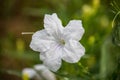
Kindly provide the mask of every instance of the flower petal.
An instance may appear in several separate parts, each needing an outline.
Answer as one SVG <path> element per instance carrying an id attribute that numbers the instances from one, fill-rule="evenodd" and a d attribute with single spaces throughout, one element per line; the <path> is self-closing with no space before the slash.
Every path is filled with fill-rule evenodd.
<path id="1" fill-rule="evenodd" d="M 63 28 L 62 25 L 61 21 L 58 17 L 56 13 L 54 13 L 51 15 L 46 14 L 44 18 L 44 26 L 46 30 L 48 33 L 48 34 L 52 35 L 61 33 L 63 32 L 61 32 Z"/>
<path id="2" fill-rule="evenodd" d="M 32 40 L 30 44 L 30 48 L 31 48 L 36 51 L 43 52 L 49 49 L 50 49 L 51 44 L 53 44 L 55 42 L 53 37 L 49 36 L 46 32 L 45 30 L 42 30 L 35 32 L 32 37 Z"/>
<path id="3" fill-rule="evenodd" d="M 62 47 L 56 43 L 57 44 L 52 47 L 51 48 L 50 50 L 44 53 L 40 53 L 40 58 L 43 62 L 43 64 L 51 70 L 55 72 L 60 68 L 61 64 L 61 57 L 62 51 Z"/>
<path id="4" fill-rule="evenodd" d="M 26 76 L 27 74 L 28 78 L 30 78 L 31 79 L 37 75 L 35 74 L 37 74 L 35 70 L 31 68 L 25 68 L 25 70 L 24 68 L 22 72 L 23 76 L 25 75 Z"/>
<path id="5" fill-rule="evenodd" d="M 48 69 L 49 69 L 54 72 L 55 72 L 60 68 L 61 64 L 61 59 L 59 58 L 54 60 L 52 59 L 46 59 L 43 63 L 44 65 L 48 67 Z"/>
<path id="6" fill-rule="evenodd" d="M 62 59 L 66 61 L 67 62 L 71 63 L 75 63 L 79 61 L 82 56 L 83 56 L 85 52 L 85 48 L 77 41 L 73 40 L 69 40 L 69 42 L 65 44 L 65 48 L 63 50 L 63 54 Z"/>
<path id="7" fill-rule="evenodd" d="M 71 20 L 65 28 L 63 32 L 63 35 L 65 39 L 70 40 L 68 39 L 73 39 L 79 41 L 84 33 L 84 27 L 83 29 L 82 24 L 80 20 Z"/>
<path id="8" fill-rule="evenodd" d="M 38 79 L 41 80 L 56 80 L 56 78 L 54 74 L 45 66 L 42 64 L 38 64 L 34 66 L 34 68 L 37 72 L 38 74 L 42 76 L 43 79 Z M 47 75 L 47 76 L 46 77 L 46 75 Z"/>

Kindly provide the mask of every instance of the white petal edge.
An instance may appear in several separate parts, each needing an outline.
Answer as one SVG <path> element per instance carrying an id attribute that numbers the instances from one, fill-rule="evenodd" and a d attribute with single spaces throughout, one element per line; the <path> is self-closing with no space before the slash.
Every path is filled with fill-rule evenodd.
<path id="1" fill-rule="evenodd" d="M 80 20 L 71 20 L 65 28 L 64 27 L 63 34 L 64 38 L 68 40 L 71 39 L 73 39 L 79 41 L 82 37 L 84 33 L 85 32 L 83 27 L 82 26 L 82 21 Z"/>
<path id="2" fill-rule="evenodd" d="M 43 71 L 47 69 L 46 66 L 45 66 L 42 64 L 36 64 L 35 66 L 34 64 L 34 69 L 38 71 Z"/>
<path id="3" fill-rule="evenodd" d="M 69 40 L 69 42 L 65 44 L 65 49 L 64 47 L 63 52 L 62 56 L 63 54 L 62 59 L 65 61 L 71 63 L 75 63 L 79 61 L 84 54 L 85 52 L 85 48 L 77 41 L 73 40 Z"/>
<path id="4" fill-rule="evenodd" d="M 61 66 L 61 59 L 51 60 L 53 59 L 47 59 L 43 61 L 43 64 L 49 69 L 54 72 L 56 72 Z"/>
<path id="5" fill-rule="evenodd" d="M 44 21 L 44 26 L 46 30 L 48 33 L 48 34 L 53 35 L 55 32 L 57 34 L 58 32 L 58 34 L 61 33 L 62 33 L 62 29 L 63 29 L 61 20 L 59 19 L 56 13 L 54 13 L 51 15 L 45 14 Z"/>
<path id="6" fill-rule="evenodd" d="M 45 30 L 41 30 L 36 32 L 35 32 L 32 37 L 31 43 L 30 44 L 30 48 L 34 50 L 35 51 L 41 52 L 45 52 L 46 50 L 50 49 L 51 44 L 55 43 L 54 42 L 54 38 L 53 37 L 48 35 Z"/>

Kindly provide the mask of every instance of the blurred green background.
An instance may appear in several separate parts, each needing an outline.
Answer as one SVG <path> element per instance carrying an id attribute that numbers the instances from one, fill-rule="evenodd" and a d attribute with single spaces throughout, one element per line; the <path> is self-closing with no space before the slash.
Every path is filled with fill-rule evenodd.
<path id="1" fill-rule="evenodd" d="M 118 13 L 118 15 L 114 21 L 114 25 L 112 27 L 113 20 L 118 11 L 120 11 L 120 1 L 118 0 L 0 0 L 0 80 L 22 80 L 22 76 L 21 74 L 22 70 L 26 67 L 32 67 L 36 64 L 38 64 L 42 63 L 39 58 L 39 53 L 31 50 L 29 47 L 32 35 L 23 35 L 20 33 L 25 32 L 34 32 L 44 28 L 43 25 L 43 19 L 45 14 L 48 14 L 57 13 L 60 19 L 61 19 L 64 26 L 71 20 L 74 19 L 78 19 L 82 20 L 83 25 L 85 29 L 85 33 L 81 41 L 80 41 L 86 49 L 86 55 L 82 57 L 82 58 L 78 63 L 72 64 L 67 63 L 63 61 L 63 63 L 60 70 L 59 71 L 55 73 L 58 80 L 120 80 L 120 17 Z"/>

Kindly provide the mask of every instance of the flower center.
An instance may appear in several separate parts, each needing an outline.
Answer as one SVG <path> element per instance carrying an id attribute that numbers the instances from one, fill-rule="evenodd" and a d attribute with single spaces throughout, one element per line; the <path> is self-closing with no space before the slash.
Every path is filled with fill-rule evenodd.
<path id="1" fill-rule="evenodd" d="M 60 40 L 60 44 L 64 45 L 65 43 L 65 41 L 64 40 Z"/>

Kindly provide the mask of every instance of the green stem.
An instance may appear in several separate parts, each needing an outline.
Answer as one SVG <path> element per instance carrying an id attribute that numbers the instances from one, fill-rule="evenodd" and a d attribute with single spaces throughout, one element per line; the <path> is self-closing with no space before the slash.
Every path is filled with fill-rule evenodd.
<path id="1" fill-rule="evenodd" d="M 112 24 L 112 28 L 114 25 L 115 20 L 120 13 L 120 12 L 119 10 L 113 19 Z"/>

